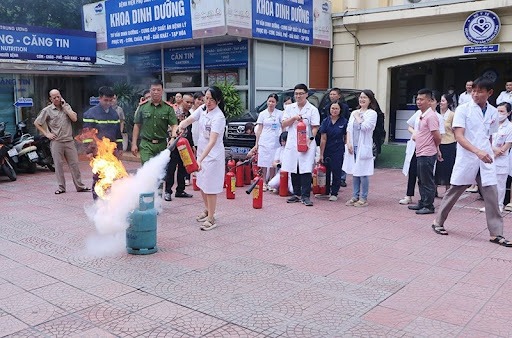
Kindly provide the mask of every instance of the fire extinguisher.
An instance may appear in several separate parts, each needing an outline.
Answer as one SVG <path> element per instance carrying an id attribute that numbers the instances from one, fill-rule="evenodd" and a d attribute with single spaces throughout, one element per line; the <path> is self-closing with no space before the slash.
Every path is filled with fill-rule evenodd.
<path id="1" fill-rule="evenodd" d="M 252 180 L 251 164 L 252 163 L 248 162 L 243 165 L 244 170 L 244 184 L 246 185 L 250 185 Z"/>
<path id="2" fill-rule="evenodd" d="M 307 127 L 302 118 L 297 124 L 297 148 L 299 152 L 307 152 L 308 150 L 308 145 L 307 141 L 308 141 L 307 131 Z"/>
<path id="3" fill-rule="evenodd" d="M 279 191 L 279 196 L 284 197 L 288 196 L 288 172 L 281 170 L 280 172 Z"/>
<path id="4" fill-rule="evenodd" d="M 312 188 L 313 194 L 318 194 L 325 195 L 326 193 L 326 169 L 324 165 L 320 163 L 318 163 L 314 168 L 312 173 L 313 179 L 313 186 Z"/>
<path id="5" fill-rule="evenodd" d="M 235 172 L 235 168 L 236 164 L 234 160 L 235 159 L 230 158 L 227 163 L 227 171 L 233 172 L 233 175 Z M 228 186 L 227 176 L 225 176 L 224 187 L 227 188 Z"/>
<path id="6" fill-rule="evenodd" d="M 180 157 L 187 172 L 189 174 L 198 170 L 198 165 L 191 146 L 188 140 L 184 137 L 180 137 L 176 144 Z"/>
<path id="7" fill-rule="evenodd" d="M 255 179 L 259 174 L 259 168 L 257 164 L 258 163 L 257 156 L 258 155 L 256 155 L 252 157 L 251 167 L 252 171 L 252 174 Z"/>
<path id="8" fill-rule="evenodd" d="M 252 191 L 253 197 L 253 208 L 256 209 L 260 209 L 262 208 L 263 196 L 263 180 L 258 174 L 254 179 L 254 180 L 252 184 L 246 191 L 247 194 L 250 194 Z"/>
<path id="9" fill-rule="evenodd" d="M 195 172 L 191 174 L 192 176 L 192 183 L 193 189 L 194 191 L 198 191 L 200 190 L 198 186 L 197 185 L 197 179 L 196 174 Z"/>
<path id="10" fill-rule="evenodd" d="M 236 189 L 235 187 L 236 183 L 236 179 L 235 175 L 232 171 L 228 171 L 226 174 L 225 182 L 226 181 L 227 182 L 226 191 L 226 198 L 229 199 L 235 199 L 235 193 Z"/>
<path id="11" fill-rule="evenodd" d="M 236 164 L 236 187 L 243 187 L 244 185 L 244 172 L 243 163 L 240 159 Z"/>

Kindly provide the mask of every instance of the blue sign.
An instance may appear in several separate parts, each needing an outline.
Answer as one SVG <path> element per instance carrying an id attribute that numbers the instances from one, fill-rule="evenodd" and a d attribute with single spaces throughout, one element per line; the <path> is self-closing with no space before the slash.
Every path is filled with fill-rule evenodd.
<path id="1" fill-rule="evenodd" d="M 21 97 L 17 99 L 17 100 L 14 104 L 14 106 L 19 108 L 24 107 L 32 107 L 33 105 L 33 99 L 31 98 L 25 98 Z"/>
<path id="2" fill-rule="evenodd" d="M 283 1 L 259 0 L 254 0 L 252 3 L 252 21 L 253 38 L 259 38 L 311 45 L 313 42 L 313 0 L 287 0 Z"/>
<path id="3" fill-rule="evenodd" d="M 207 45 L 204 46 L 204 60 L 206 69 L 211 69 L 232 68 L 247 67 L 248 63 L 248 42 L 246 40 L 239 42 L 232 42 Z"/>
<path id="4" fill-rule="evenodd" d="M 190 1 L 180 0 L 110 0 L 105 2 L 106 18 L 107 44 L 108 48 L 115 48 L 140 45 L 170 41 L 192 39 L 192 29 L 191 20 Z"/>
<path id="5" fill-rule="evenodd" d="M 469 16 L 466 20 L 464 24 L 464 33 L 467 39 L 471 42 L 477 44 L 485 44 L 491 42 L 498 34 L 500 30 L 501 24 L 499 17 L 493 12 L 488 10 L 484 10 L 475 12 Z"/>
<path id="6" fill-rule="evenodd" d="M 156 50 L 154 51 L 144 52 L 136 54 L 131 54 L 127 55 L 127 63 L 134 72 L 139 74 L 144 73 L 144 74 L 157 72 L 161 71 L 161 50 Z"/>
<path id="7" fill-rule="evenodd" d="M 186 47 L 174 48 L 168 49 L 164 51 L 164 71 L 180 71 L 201 70 L 201 46 L 194 46 L 192 47 Z"/>
<path id="8" fill-rule="evenodd" d="M 92 63 L 96 62 L 96 33 L 74 30 L 66 30 L 27 26 L 12 24 L 13 25 L 0 24 L 0 59 L 11 59 L 34 60 L 86 62 Z"/>
<path id="9" fill-rule="evenodd" d="M 493 44 L 489 45 L 476 45 L 464 46 L 464 54 L 490 53 L 497 52 L 499 51 L 499 44 Z"/>
<path id="10" fill-rule="evenodd" d="M 98 105 L 100 101 L 99 102 L 99 97 L 97 97 L 91 96 L 89 99 L 89 104 L 90 106 L 94 106 Z"/>

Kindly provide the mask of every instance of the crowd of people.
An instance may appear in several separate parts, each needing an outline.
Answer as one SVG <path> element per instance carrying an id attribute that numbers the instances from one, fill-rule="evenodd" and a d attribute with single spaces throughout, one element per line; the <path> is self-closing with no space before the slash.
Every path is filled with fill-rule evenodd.
<path id="1" fill-rule="evenodd" d="M 512 124 L 509 120 L 512 110 L 512 82 L 507 82 L 505 91 L 498 96 L 497 109 L 487 102 L 493 94 L 493 83 L 483 77 L 466 83 L 466 90 L 457 97 L 452 87 L 445 95 L 430 89 L 420 89 L 416 96 L 417 111 L 407 122 L 411 137 L 407 145 L 403 173 L 408 176 L 406 194 L 399 202 L 420 215 L 435 213 L 434 198 L 440 196 L 440 186 L 444 188 L 442 201 L 432 227 L 437 234 L 448 235 L 444 224 L 454 204 L 464 191 L 472 191 L 474 184 L 483 198 L 491 242 L 506 246 L 512 246 L 503 236 L 503 222 L 501 213 L 504 208 L 505 191 L 511 169 L 509 151 L 512 144 Z M 373 132 L 376 128 L 379 105 L 372 90 L 361 90 L 358 108 L 350 112 L 338 88 L 331 89 L 328 103 L 319 110 L 307 100 L 309 89 L 304 83 L 294 86 L 294 99 L 286 97 L 283 111 L 276 108 L 279 98 L 275 93 L 268 96 L 266 109 L 260 113 L 255 125 L 247 126 L 247 131 L 255 134 L 256 143 L 247 156 L 257 155 L 257 165 L 261 168 L 265 191 L 277 191 L 279 184 L 279 169 L 288 172 L 290 194 L 286 203 L 301 203 L 307 206 L 314 206 L 311 198 L 312 174 L 315 164 L 323 164 L 326 169 L 326 194 L 314 196 L 337 202 L 340 188 L 346 186 L 346 174 L 352 175 L 352 197 L 346 202 L 345 206 L 368 207 L 370 178 L 374 173 Z M 226 125 L 223 94 L 218 87 L 212 86 L 203 93 L 176 93 L 173 103 L 163 100 L 163 84 L 155 80 L 142 97 L 135 113 L 131 148 L 132 154 L 140 156 L 142 164 L 165 149 L 180 135 L 185 136 L 195 146 L 198 166 L 197 182 L 205 207 L 196 218 L 204 231 L 217 227 L 215 216 L 218 195 L 223 191 L 225 170 L 223 135 Z M 76 151 L 71 136 L 71 123 L 77 121 L 77 115 L 54 88 L 50 93 L 51 104 L 42 110 L 35 122 L 36 127 L 52 141 L 52 154 L 55 160 L 59 194 L 66 192 L 62 166 L 64 160 L 68 161 L 77 191 L 92 191 L 81 182 Z M 99 104 L 84 113 L 84 127 L 97 128 L 100 137 L 106 137 L 118 144 L 118 150 L 123 150 L 124 114 L 117 105 L 114 93 L 108 86 L 99 89 Z M 193 197 L 184 190 L 190 179 L 177 150 L 173 150 L 167 169 L 164 199 L 171 202 L 176 177 L 175 197 Z M 413 204 L 414 192 L 417 183 L 420 196 L 418 202 Z M 301 139 L 298 128 L 305 128 L 307 139 Z"/>

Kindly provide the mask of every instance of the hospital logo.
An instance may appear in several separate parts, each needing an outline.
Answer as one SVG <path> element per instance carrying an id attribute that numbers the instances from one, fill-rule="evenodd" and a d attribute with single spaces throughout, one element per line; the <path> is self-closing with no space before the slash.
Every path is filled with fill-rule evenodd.
<path id="1" fill-rule="evenodd" d="M 499 17 L 494 12 L 487 10 L 483 10 L 472 13 L 466 20 L 464 24 L 464 33 L 466 38 L 471 42 L 477 44 L 485 44 L 490 42 L 495 39 L 498 34 L 500 30 L 501 24 Z"/>

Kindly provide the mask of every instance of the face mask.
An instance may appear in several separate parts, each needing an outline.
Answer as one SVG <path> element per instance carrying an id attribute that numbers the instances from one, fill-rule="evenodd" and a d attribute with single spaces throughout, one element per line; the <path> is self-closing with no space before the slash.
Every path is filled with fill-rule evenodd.
<path id="1" fill-rule="evenodd" d="M 507 119 L 508 116 L 506 115 L 499 114 L 499 121 L 502 122 L 506 119 Z"/>

